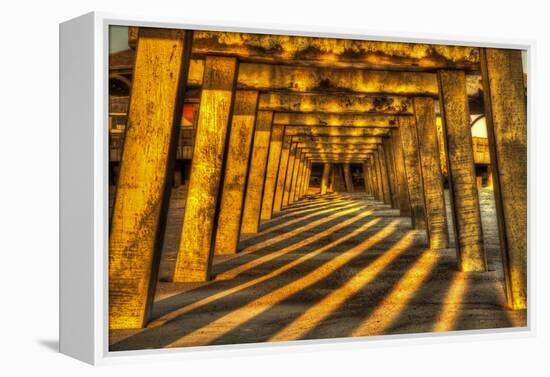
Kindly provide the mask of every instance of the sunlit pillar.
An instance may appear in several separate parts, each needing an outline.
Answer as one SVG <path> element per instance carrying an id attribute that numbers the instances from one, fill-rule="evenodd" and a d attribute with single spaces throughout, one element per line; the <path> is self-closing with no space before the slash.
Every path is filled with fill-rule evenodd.
<path id="1" fill-rule="evenodd" d="M 331 171 L 331 164 L 329 163 L 324 163 L 323 166 L 322 179 L 321 177 L 320 193 L 323 195 L 327 193 Z"/>
<path id="2" fill-rule="evenodd" d="M 246 190 L 245 199 L 241 229 L 241 233 L 257 233 L 259 229 L 263 189 L 270 143 L 273 112 L 269 111 L 258 111 L 254 134 L 252 152 Z"/>
<path id="3" fill-rule="evenodd" d="M 417 131 L 414 120 L 408 119 L 400 119 L 400 132 L 408 190 L 412 224 L 415 229 L 420 229 L 425 230 L 426 228 L 424 193 L 422 178 L 422 173 L 419 160 Z"/>
<path id="4" fill-rule="evenodd" d="M 188 192 L 185 206 L 184 219 L 179 250 L 177 256 L 173 278 L 174 282 L 195 281 L 204 281 L 209 280 L 213 250 L 213 235 L 217 204 L 218 199 L 227 134 L 237 72 L 237 62 L 236 58 L 206 56 L 198 121 L 195 136 L 195 141 Z"/>
<path id="5" fill-rule="evenodd" d="M 447 161 L 454 230 L 459 270 L 464 271 L 485 271 L 487 267 L 482 234 L 480 208 L 479 204 L 473 153 L 465 75 L 463 71 L 447 71 L 443 70 L 438 72 L 438 78 L 440 90 L 440 107 Z"/>
<path id="6" fill-rule="evenodd" d="M 302 165 L 302 151 L 303 150 L 299 149 L 295 152 L 295 157 L 293 169 L 292 170 L 290 186 L 288 198 L 288 204 L 292 204 L 295 200 L 295 196 L 294 198 L 295 193 L 300 170 Z"/>
<path id="7" fill-rule="evenodd" d="M 169 199 L 169 188 L 178 138 L 177 125 L 181 116 L 181 94 L 184 90 L 189 54 L 190 37 L 184 30 L 145 28 L 139 30 L 139 41 L 136 52 L 132 87 L 122 160 L 110 228 L 109 251 L 109 329 L 140 328 L 146 325 L 150 317 L 152 304 L 157 278 Z"/>
<path id="8" fill-rule="evenodd" d="M 377 156 L 380 172 L 382 195 L 383 202 L 386 204 L 391 204 L 391 192 L 388 175 L 388 170 L 386 162 L 385 151 L 382 145 L 378 145 L 377 150 Z"/>
<path id="9" fill-rule="evenodd" d="M 391 132 L 391 140 L 392 154 L 394 158 L 394 164 L 396 184 L 397 188 L 398 206 L 400 211 L 400 215 L 406 217 L 411 217 L 411 209 L 409 199 L 409 195 L 405 170 L 405 165 L 401 137 L 400 128 L 394 128 Z"/>
<path id="10" fill-rule="evenodd" d="M 489 49 L 481 49 L 481 65 L 483 81 L 485 110 L 491 157 L 491 169 L 489 173 L 494 187 L 497 215 L 499 226 L 501 252 L 503 261 L 508 305 L 514 309 L 527 309 L 527 118 L 522 66 L 521 52 L 517 50 Z"/>
<path id="11" fill-rule="evenodd" d="M 283 141 L 281 149 L 281 155 L 280 157 L 274 196 L 273 203 L 273 213 L 281 211 L 284 193 L 285 180 L 286 180 L 287 167 L 289 162 L 291 142 L 291 137 L 285 136 L 283 131 Z"/>
<path id="12" fill-rule="evenodd" d="M 415 117 L 417 129 L 420 159 L 422 169 L 422 173 L 427 222 L 427 230 L 431 249 L 447 248 L 449 244 L 448 228 L 444 195 L 443 178 L 441 170 L 439 149 L 437 138 L 437 130 L 435 108 L 433 99 L 429 97 L 417 97 L 413 99 Z"/>
<path id="13" fill-rule="evenodd" d="M 398 197 L 396 183 L 395 165 L 394 164 L 393 152 L 391 146 L 391 138 L 383 138 L 383 145 L 384 152 L 386 159 L 386 164 L 387 168 L 390 193 L 391 204 L 392 208 L 398 208 Z"/>
<path id="14" fill-rule="evenodd" d="M 272 127 L 271 142 L 269 148 L 269 153 L 265 181 L 264 191 L 262 201 L 261 216 L 261 220 L 269 220 L 272 218 L 275 192 L 276 192 L 277 176 L 279 169 L 279 163 L 280 163 L 284 131 L 284 126 L 278 125 L 273 125 Z"/>
<path id="15" fill-rule="evenodd" d="M 296 159 L 296 154 L 298 149 L 296 147 L 296 143 L 292 143 L 290 147 L 289 155 L 286 170 L 285 177 L 283 194 L 282 201 L 282 208 L 287 207 L 289 203 L 290 193 L 291 189 L 291 185 L 293 178 L 293 171 Z"/>
<path id="16" fill-rule="evenodd" d="M 231 254 L 237 252 L 243 208 L 247 175 L 256 115 L 256 110 L 258 99 L 258 91 L 240 91 L 236 92 L 226 162 L 219 214 L 216 231 L 215 248 L 215 254 Z"/>

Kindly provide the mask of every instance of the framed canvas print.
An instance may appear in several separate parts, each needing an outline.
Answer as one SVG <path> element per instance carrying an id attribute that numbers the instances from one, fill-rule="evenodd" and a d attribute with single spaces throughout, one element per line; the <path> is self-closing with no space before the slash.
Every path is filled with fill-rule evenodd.
<path id="1" fill-rule="evenodd" d="M 323 342 L 343 343 L 436 335 L 488 336 L 492 333 L 530 332 L 531 326 L 528 233 L 528 89 L 530 44 L 486 41 L 444 41 L 335 32 L 255 29 L 232 25 L 197 25 L 171 20 L 132 18 L 92 13 L 60 25 L 61 122 L 61 351 L 93 364 L 128 357 L 286 345 L 291 348 Z"/>

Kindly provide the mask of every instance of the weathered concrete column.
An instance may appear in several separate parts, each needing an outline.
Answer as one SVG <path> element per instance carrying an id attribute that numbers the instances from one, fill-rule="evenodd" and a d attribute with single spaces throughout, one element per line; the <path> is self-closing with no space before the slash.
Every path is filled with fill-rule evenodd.
<path id="1" fill-rule="evenodd" d="M 284 131 L 284 126 L 276 125 L 272 125 L 271 142 L 269 148 L 269 152 L 264 188 L 264 192 L 262 200 L 261 220 L 269 220 L 272 218 L 274 201 L 277 181 L 277 175 L 279 171 L 279 163 L 280 163 Z"/>
<path id="2" fill-rule="evenodd" d="M 224 155 L 237 71 L 237 60 L 234 58 L 206 56 L 200 105 L 190 177 L 189 187 L 186 202 L 180 245 L 173 277 L 173 282 L 198 281 L 205 281 L 209 279 L 210 275 L 213 246 L 213 239 L 212 235 L 214 230 Z"/>
<path id="3" fill-rule="evenodd" d="M 284 184 L 284 188 L 282 200 L 282 208 L 287 207 L 289 203 L 292 179 L 293 179 L 293 171 L 296 159 L 297 149 L 295 143 L 292 143 L 290 147 L 289 155 L 287 164 Z"/>
<path id="4" fill-rule="evenodd" d="M 527 125 L 526 102 L 523 79 L 521 52 L 517 50 L 491 49 L 481 49 L 481 66 L 483 81 L 485 110 L 490 151 L 491 167 L 490 177 L 494 174 L 493 181 L 503 263 L 508 305 L 514 309 L 527 309 Z"/>
<path id="5" fill-rule="evenodd" d="M 388 170 L 386 162 L 386 158 L 384 149 L 382 145 L 378 145 L 377 156 L 378 154 L 378 162 L 380 167 L 381 179 L 381 183 L 383 202 L 391 205 L 391 191 L 388 174 Z"/>
<path id="6" fill-rule="evenodd" d="M 463 71 L 447 71 L 443 70 L 438 72 L 438 78 L 440 89 L 440 108 L 447 159 L 454 227 L 459 270 L 464 271 L 486 271 L 486 260 L 483 243 L 480 211 L 476 181 L 469 115 L 468 102 L 466 91 L 465 75 Z"/>
<path id="7" fill-rule="evenodd" d="M 374 153 L 370 162 L 369 166 L 372 173 L 371 175 L 373 184 L 374 198 L 379 201 L 383 201 L 383 196 L 380 184 L 380 175 L 379 164 L 377 158 L 377 153 Z"/>
<path id="8" fill-rule="evenodd" d="M 327 193 L 331 171 L 331 164 L 329 163 L 324 163 L 323 168 L 322 179 L 321 177 L 320 193 L 323 195 Z"/>
<path id="9" fill-rule="evenodd" d="M 303 167 L 301 175 L 299 188 L 297 194 L 297 200 L 301 199 L 303 195 L 305 183 L 308 172 L 308 163 L 309 165 L 308 159 L 304 157 L 304 167 Z"/>
<path id="10" fill-rule="evenodd" d="M 411 216 L 413 228 L 418 229 L 427 229 L 425 214 L 424 192 L 422 178 L 422 171 L 420 166 L 418 148 L 418 142 L 416 126 L 414 122 L 410 120 L 402 120 L 400 123 L 400 134 L 401 138 L 404 161 L 411 212 Z"/>
<path id="11" fill-rule="evenodd" d="M 294 201 L 294 196 L 297 182 L 298 178 L 298 174 L 301 166 L 302 153 L 302 149 L 297 149 L 296 153 L 295 154 L 294 165 L 292 170 L 288 199 L 288 204 L 292 204 Z"/>
<path id="12" fill-rule="evenodd" d="M 398 206 L 400 210 L 400 215 L 406 217 L 411 217 L 411 209 L 409 199 L 409 194 L 407 184 L 407 179 L 405 169 L 405 165 L 400 131 L 399 127 L 391 130 L 391 143 L 394 160 L 394 167 L 396 179 L 398 202 Z"/>
<path id="13" fill-rule="evenodd" d="M 336 172 L 335 170 L 334 191 L 336 192 L 347 192 L 347 189 L 345 183 L 343 172 L 343 164 L 340 163 L 335 165 Z"/>
<path id="14" fill-rule="evenodd" d="M 149 321 L 158 272 L 169 198 L 170 175 L 173 167 L 178 137 L 176 125 L 181 116 L 182 100 L 189 57 L 190 39 L 183 30 L 144 28 L 139 31 L 139 42 L 136 52 L 132 87 L 122 160 L 112 217 L 109 244 L 109 329 L 142 328 Z"/>
<path id="15" fill-rule="evenodd" d="M 396 180 L 396 176 L 395 174 L 393 152 L 391 146 L 391 139 L 387 138 L 383 138 L 383 145 L 384 152 L 386 159 L 386 163 L 388 174 L 388 178 L 390 190 L 390 194 L 391 204 L 392 208 L 398 208 L 398 200 Z"/>
<path id="16" fill-rule="evenodd" d="M 353 193 L 354 191 L 353 182 L 351 174 L 351 170 L 350 165 L 349 163 L 345 163 L 343 166 L 344 176 L 345 181 L 346 189 L 348 193 Z"/>
<path id="17" fill-rule="evenodd" d="M 258 97 L 258 91 L 236 91 L 226 162 L 224 178 L 221 197 L 220 210 L 217 223 L 215 245 L 215 254 L 231 254 L 237 252 L 241 225 L 249 161 L 254 130 Z"/>
<path id="18" fill-rule="evenodd" d="M 247 184 L 241 229 L 241 233 L 258 233 L 260 222 L 260 216 L 265 176 L 271 136 L 271 131 L 273 116 L 273 112 L 269 111 L 258 111 L 254 135 L 251 159 Z"/>
<path id="19" fill-rule="evenodd" d="M 305 154 L 301 152 L 301 156 L 299 161 L 298 162 L 297 173 L 293 188 L 291 195 L 291 202 L 296 202 L 299 198 L 299 193 L 300 187 L 302 180 L 302 175 L 304 171 L 305 165 Z"/>
<path id="20" fill-rule="evenodd" d="M 370 177 L 369 173 L 368 164 L 367 162 L 364 162 L 362 165 L 363 174 L 364 184 L 365 193 L 368 195 L 372 195 L 372 193 L 370 183 Z"/>
<path id="21" fill-rule="evenodd" d="M 309 191 L 310 184 L 311 180 L 311 175 L 313 167 L 313 165 L 312 161 L 309 161 L 308 163 L 308 167 L 306 179 L 304 186 L 304 190 L 303 195 L 308 195 Z"/>
<path id="22" fill-rule="evenodd" d="M 433 99 L 429 97 L 416 97 L 413 100 L 418 139 L 419 150 L 423 182 L 427 222 L 427 226 L 430 248 L 434 249 L 447 248 L 449 244 L 448 228 L 444 195 L 443 176 L 442 176 L 438 143 L 437 138 L 437 130 L 435 108 Z"/>
<path id="23" fill-rule="evenodd" d="M 276 184 L 275 189 L 275 193 L 273 203 L 273 212 L 280 212 L 282 207 L 286 177 L 287 169 L 290 157 L 291 137 L 285 136 L 283 132 L 283 141 L 282 145 Z"/>

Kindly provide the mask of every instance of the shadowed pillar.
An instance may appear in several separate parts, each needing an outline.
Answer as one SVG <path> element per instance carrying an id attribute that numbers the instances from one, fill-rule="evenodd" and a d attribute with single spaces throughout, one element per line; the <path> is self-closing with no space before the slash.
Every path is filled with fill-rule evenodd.
<path id="1" fill-rule="evenodd" d="M 454 225 L 458 264 L 460 271 L 486 271 L 486 259 L 483 244 L 480 209 L 476 184 L 476 180 L 467 95 L 466 90 L 465 75 L 463 71 L 439 71 L 438 76 L 440 88 L 440 107 L 446 151 Z"/>
<path id="2" fill-rule="evenodd" d="M 398 208 L 398 199 L 396 183 L 396 178 L 394 164 L 393 152 L 391 148 L 391 139 L 387 138 L 383 138 L 383 147 L 386 159 L 386 163 L 388 174 L 388 179 L 389 183 L 390 191 L 391 204 L 392 208 Z"/>
<path id="3" fill-rule="evenodd" d="M 211 266 L 214 223 L 215 222 L 226 141 L 237 71 L 237 62 L 235 58 L 206 56 L 200 105 L 190 177 L 189 187 L 186 201 L 181 239 L 173 278 L 173 282 L 198 281 L 205 281 L 209 279 Z"/>
<path id="4" fill-rule="evenodd" d="M 297 148 L 295 143 L 291 143 L 289 153 L 288 162 L 286 168 L 283 193 L 282 202 L 282 208 L 288 206 L 293 175 L 293 171 L 296 159 Z"/>
<path id="5" fill-rule="evenodd" d="M 344 178 L 343 171 L 343 167 L 341 163 L 337 163 L 339 164 L 334 165 L 335 172 L 334 179 L 334 191 L 337 192 L 345 192 L 347 191 Z"/>
<path id="6" fill-rule="evenodd" d="M 370 174 L 368 167 L 368 163 L 366 162 L 365 161 L 362 165 L 363 177 L 364 181 L 364 185 L 365 193 L 368 195 L 372 195 L 372 193 L 370 183 L 370 178 L 369 174 Z"/>
<path id="7" fill-rule="evenodd" d="M 388 170 L 386 162 L 385 152 L 382 145 L 378 145 L 377 150 L 378 151 L 377 156 L 380 169 L 380 173 L 382 194 L 383 202 L 386 204 L 391 204 L 391 191 L 389 183 Z"/>
<path id="8" fill-rule="evenodd" d="M 242 91 L 236 91 L 229 141 L 221 199 L 220 208 L 216 231 L 215 254 L 231 254 L 237 252 L 244 199 L 250 152 L 254 130 L 256 110 L 258 99 L 258 91 Z"/>
<path id="9" fill-rule="evenodd" d="M 411 210 L 407 185 L 407 180 L 405 170 L 405 165 L 400 131 L 399 127 L 391 130 L 391 142 L 392 152 L 394 159 L 394 165 L 396 184 L 397 188 L 398 206 L 400 210 L 400 215 L 406 217 L 411 217 Z"/>
<path id="10" fill-rule="evenodd" d="M 374 153 L 370 161 L 369 166 L 370 167 L 373 186 L 374 194 L 374 199 L 381 201 L 383 200 L 382 190 L 380 187 L 380 166 L 378 163 L 378 158 L 376 157 L 376 153 Z"/>
<path id="11" fill-rule="evenodd" d="M 426 230 L 427 227 L 425 215 L 424 192 L 422 178 L 422 173 L 419 160 L 417 132 L 415 122 L 411 120 L 407 119 L 400 121 L 400 133 L 402 145 L 405 169 L 411 212 L 412 225 L 416 229 Z"/>
<path id="12" fill-rule="evenodd" d="M 501 247 L 508 304 L 513 309 L 527 309 L 527 125 L 526 102 L 523 79 L 521 52 L 517 50 L 489 49 L 481 49 L 481 65 L 483 80 L 485 110 L 490 150 L 492 183 L 494 188 Z"/>
<path id="13" fill-rule="evenodd" d="M 181 99 L 189 58 L 188 52 L 190 39 L 186 40 L 186 32 L 182 30 L 145 28 L 139 30 L 139 42 L 137 47 L 125 140 L 110 230 L 109 251 L 109 329 L 140 328 L 146 325 L 150 317 L 158 272 L 169 198 L 169 189 L 177 142 L 177 125 L 181 116 Z"/>
<path id="14" fill-rule="evenodd" d="M 299 188 L 301 184 L 303 171 L 304 171 L 305 163 L 305 153 L 301 153 L 301 156 L 299 162 L 298 160 L 297 174 L 292 191 L 291 196 L 291 202 L 293 202 L 298 200 L 298 196 Z"/>
<path id="15" fill-rule="evenodd" d="M 312 161 L 308 161 L 306 175 L 303 187 L 302 196 L 302 197 L 308 194 L 311 177 L 312 167 Z"/>
<path id="16" fill-rule="evenodd" d="M 328 188 L 329 184 L 329 180 L 331 172 L 331 164 L 329 163 L 324 163 L 323 166 L 322 179 L 321 177 L 320 193 L 323 195 L 327 193 Z"/>
<path id="17" fill-rule="evenodd" d="M 258 111 L 255 130 L 250 167 L 249 171 L 241 229 L 241 233 L 257 233 L 259 229 L 262 199 L 270 141 L 273 113 L 269 111 Z"/>
<path id="18" fill-rule="evenodd" d="M 291 178 L 291 182 L 288 199 L 288 204 L 292 204 L 294 201 L 294 196 L 300 169 L 302 164 L 301 165 L 302 157 L 302 150 L 298 149 L 295 154 L 294 166 L 293 166 Z"/>
<path id="19" fill-rule="evenodd" d="M 274 201 L 277 180 L 277 176 L 279 169 L 279 163 L 281 158 L 281 154 L 284 131 L 284 126 L 278 125 L 273 125 L 272 127 L 271 142 L 269 148 L 269 153 L 264 187 L 264 191 L 262 201 L 261 216 L 261 220 L 269 220 L 272 218 Z"/>
<path id="20" fill-rule="evenodd" d="M 354 191 L 350 165 L 349 163 L 345 163 L 343 167 L 344 173 L 344 177 L 345 181 L 346 189 L 348 193 L 353 193 Z"/>
<path id="21" fill-rule="evenodd" d="M 281 211 L 284 192 L 285 181 L 286 179 L 287 166 L 289 162 L 291 142 L 291 137 L 285 136 L 283 131 L 283 141 L 281 151 L 281 155 L 278 170 L 273 203 L 273 212 L 277 212 Z"/>
<path id="22" fill-rule="evenodd" d="M 444 196 L 443 178 L 441 170 L 440 159 L 437 137 L 437 130 L 435 108 L 433 99 L 429 97 L 417 97 L 413 99 L 419 146 L 420 160 L 422 168 L 422 173 L 427 222 L 427 227 L 430 245 L 431 249 L 447 248 L 449 245 L 448 229 Z"/>

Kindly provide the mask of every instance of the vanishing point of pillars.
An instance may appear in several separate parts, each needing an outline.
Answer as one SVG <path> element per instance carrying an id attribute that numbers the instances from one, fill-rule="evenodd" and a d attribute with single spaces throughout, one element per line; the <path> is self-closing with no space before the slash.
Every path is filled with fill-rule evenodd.
<path id="1" fill-rule="evenodd" d="M 203 75 L 187 71 L 191 61 L 192 32 L 158 29 L 140 29 L 137 47 L 128 120 L 110 232 L 110 261 L 109 270 L 110 328 L 138 328 L 146 325 L 150 317 L 166 221 L 169 192 L 184 93 L 187 85 L 200 87 L 200 102 L 192 163 L 181 236 L 173 277 L 176 282 L 205 281 L 209 279 L 214 254 L 237 253 L 240 234 L 258 232 L 261 221 L 266 221 L 307 194 L 315 164 L 322 163 L 319 193 L 325 195 L 332 183 L 336 191 L 363 190 L 377 200 L 398 209 L 401 215 L 411 217 L 413 228 L 426 231 L 431 249 L 448 247 L 447 221 L 436 130 L 434 99 L 439 98 L 458 266 L 461 271 L 486 271 L 486 263 L 475 174 L 464 71 L 452 65 L 435 67 L 429 72 L 390 72 L 386 74 L 350 67 L 350 77 L 330 68 L 265 65 L 245 61 L 247 56 L 221 57 L 215 52 L 202 54 Z M 482 73 L 484 98 L 507 299 L 510 307 L 520 310 L 527 307 L 526 164 L 526 112 L 520 52 L 511 50 L 480 49 L 479 67 Z M 301 148 L 292 138 L 321 136 L 341 146 L 312 152 Z M 368 122 L 384 122 L 384 118 L 349 116 L 359 110 L 402 115 L 386 125 Z M 337 94 L 324 92 L 315 80 L 330 80 L 334 77 L 346 92 Z M 408 103 L 413 105 L 393 107 L 368 99 L 381 93 L 398 98 L 395 103 Z M 363 169 L 364 188 L 354 187 L 350 166 L 352 162 Z M 351 147 L 346 138 L 368 137 L 381 136 L 382 142 Z M 285 98 L 290 73 L 298 72 L 308 79 L 293 86 Z M 284 124 L 281 119 L 320 121 L 313 124 Z M 271 82 L 254 77 L 274 77 Z"/>

